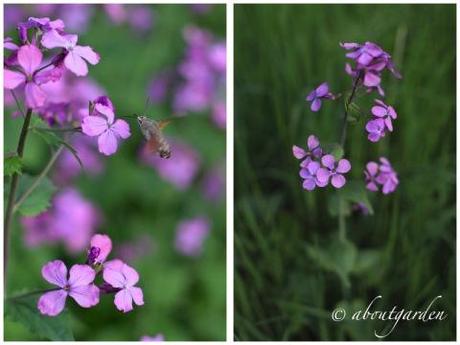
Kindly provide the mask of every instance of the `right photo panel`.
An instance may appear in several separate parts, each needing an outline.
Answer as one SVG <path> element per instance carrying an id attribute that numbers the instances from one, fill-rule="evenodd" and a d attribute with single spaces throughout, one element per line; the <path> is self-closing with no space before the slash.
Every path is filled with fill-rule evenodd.
<path id="1" fill-rule="evenodd" d="M 385 4 L 265 5 L 236 4 L 234 8 L 234 130 L 235 134 L 234 295 L 234 337 L 236 341 L 346 341 L 369 340 L 406 341 L 455 341 L 456 332 L 456 5 Z"/>

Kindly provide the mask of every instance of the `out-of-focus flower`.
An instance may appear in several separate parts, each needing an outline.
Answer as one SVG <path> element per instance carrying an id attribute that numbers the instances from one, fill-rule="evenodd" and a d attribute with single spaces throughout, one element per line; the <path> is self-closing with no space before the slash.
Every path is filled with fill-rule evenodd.
<path id="1" fill-rule="evenodd" d="M 170 70 L 166 70 L 160 72 L 154 76 L 153 80 L 150 83 L 148 87 L 148 95 L 150 100 L 154 103 L 160 103 L 164 101 L 168 94 L 168 90 L 172 83 L 173 74 Z"/>
<path id="2" fill-rule="evenodd" d="M 46 243 L 51 244 L 59 241 L 64 243 L 70 252 L 74 253 L 84 249 L 87 245 L 91 236 L 99 222 L 99 216 L 98 212 L 92 204 L 81 196 L 77 190 L 70 188 L 66 188 L 54 197 L 52 208 L 37 216 L 31 217 L 23 217 L 21 221 L 25 231 L 25 238 L 26 244 L 32 247 Z"/>
<path id="3" fill-rule="evenodd" d="M 366 185 L 366 188 L 371 191 L 377 191 L 381 188 L 383 194 L 388 194 L 394 192 L 399 184 L 399 180 L 396 172 L 391 165 L 389 161 L 384 157 L 380 157 L 380 165 L 374 162 L 367 163 L 366 168 L 364 172 Z"/>
<path id="4" fill-rule="evenodd" d="M 149 341 L 154 342 L 165 341 L 165 338 L 163 334 L 160 333 L 156 335 L 152 337 L 153 336 L 144 335 L 146 336 L 141 337 L 140 341 Z"/>
<path id="5" fill-rule="evenodd" d="M 104 281 L 108 283 L 115 288 L 120 289 L 115 295 L 114 302 L 118 310 L 122 311 L 125 313 L 131 311 L 133 308 L 133 300 L 136 305 L 140 306 L 144 304 L 143 297 L 143 293 L 141 288 L 134 286 L 139 280 L 139 275 L 134 269 L 120 260 L 116 259 L 116 260 L 109 261 L 104 264 L 103 277 Z"/>
<path id="6" fill-rule="evenodd" d="M 205 175 L 203 179 L 202 186 L 203 194 L 205 198 L 211 201 L 216 201 L 222 198 L 225 192 L 225 173 L 224 166 L 218 165 L 209 170 Z"/>
<path id="7" fill-rule="evenodd" d="M 226 105 L 224 101 L 219 101 L 213 104 L 212 118 L 214 123 L 218 128 L 225 129 L 226 127 Z"/>
<path id="8" fill-rule="evenodd" d="M 16 27 L 17 23 L 24 19 L 25 15 L 24 12 L 23 7 L 17 4 L 4 4 L 4 17 L 3 15 L 4 23 L 4 30 L 5 34 L 7 32 L 14 27 Z"/>
<path id="9" fill-rule="evenodd" d="M 129 126 L 126 121 L 119 119 L 115 121 L 115 117 L 113 107 L 108 106 L 98 102 L 95 102 L 94 113 L 84 117 L 81 124 L 83 133 L 91 137 L 96 136 L 98 137 L 98 147 L 100 152 L 106 155 L 111 155 L 117 151 L 119 139 L 126 139 L 131 135 Z"/>
<path id="10" fill-rule="evenodd" d="M 335 96 L 329 91 L 329 87 L 327 83 L 328 82 L 324 82 L 315 89 L 309 93 L 306 99 L 309 102 L 311 102 L 311 107 L 310 107 L 313 112 L 318 112 L 321 107 L 322 103 L 321 99 L 335 99 Z"/>
<path id="11" fill-rule="evenodd" d="M 150 6 L 138 5 L 128 5 L 129 9 L 127 19 L 130 24 L 132 28 L 140 32 L 145 32 L 151 29 L 153 25 L 154 21 L 154 17 L 153 12 Z"/>
<path id="12" fill-rule="evenodd" d="M 352 206 L 352 211 L 359 213 L 363 215 L 369 215 L 370 213 L 368 208 L 363 203 L 359 202 L 360 203 L 354 203 Z"/>
<path id="13" fill-rule="evenodd" d="M 17 61 L 20 67 L 20 71 L 15 71 L 7 69 L 4 69 L 4 87 L 11 90 L 15 89 L 21 85 L 24 85 L 25 96 L 27 107 L 32 108 L 37 108 L 44 105 L 46 98 L 45 92 L 41 89 L 40 85 L 56 79 L 52 76 L 47 74 L 45 70 L 40 71 L 39 67 L 42 61 L 42 53 L 35 45 L 23 45 L 17 51 Z"/>
<path id="14" fill-rule="evenodd" d="M 383 101 L 376 99 L 375 102 L 378 105 L 374 105 L 371 110 L 372 114 L 377 117 L 383 119 L 386 127 L 390 132 L 393 131 L 392 118 L 394 121 L 397 117 L 397 113 L 391 105 L 386 105 Z"/>
<path id="15" fill-rule="evenodd" d="M 222 42 L 220 42 L 215 44 L 210 47 L 209 56 L 209 60 L 211 64 L 212 67 L 217 71 L 221 73 L 225 73 L 226 71 L 226 44 Z"/>
<path id="16" fill-rule="evenodd" d="M 10 37 L 5 37 L 4 40 L 4 49 L 6 49 L 10 50 L 15 51 L 19 49 L 19 47 L 18 45 L 14 43 L 13 39 Z"/>
<path id="17" fill-rule="evenodd" d="M 317 178 L 320 183 L 329 183 L 329 179 L 331 180 L 331 184 L 336 188 L 341 188 L 345 185 L 346 181 L 345 177 L 343 175 L 351 170 L 351 166 L 350 162 L 346 159 L 340 159 L 337 163 L 333 155 L 328 154 L 322 157 L 321 160 L 323 167 L 318 169 L 317 174 Z"/>
<path id="18" fill-rule="evenodd" d="M 64 309 L 67 296 L 72 297 L 82 308 L 89 308 L 99 303 L 99 289 L 93 284 L 96 274 L 92 268 L 86 265 L 73 265 L 70 270 L 68 279 L 67 277 L 67 269 L 64 263 L 59 260 L 49 262 L 43 266 L 42 271 L 43 278 L 50 283 L 61 288 L 45 293 L 39 298 L 37 306 L 42 314 L 50 316 L 56 316 Z"/>
<path id="19" fill-rule="evenodd" d="M 151 154 L 145 145 L 141 151 L 140 157 L 143 162 L 155 168 L 160 176 L 165 180 L 170 182 L 178 188 L 183 190 L 187 188 L 192 182 L 198 172 L 201 160 L 199 154 L 190 146 L 177 140 L 170 141 L 172 154 L 171 158 L 167 159 L 163 159 L 155 155 Z"/>
<path id="20" fill-rule="evenodd" d="M 146 234 L 139 236 L 133 240 L 124 243 L 117 246 L 116 250 L 117 256 L 127 262 L 131 262 L 142 257 L 152 254 L 156 249 L 156 245 L 151 236 Z"/>
<path id="21" fill-rule="evenodd" d="M 189 4 L 191 11 L 198 14 L 205 14 L 209 12 L 212 9 L 213 5 L 214 4 Z"/>
<path id="22" fill-rule="evenodd" d="M 199 256 L 203 250 L 203 246 L 205 239 L 209 236 L 210 226 L 209 221 L 203 217 L 198 217 L 196 218 L 190 219 L 182 221 L 178 226 L 176 232 L 175 246 L 178 251 L 182 254 L 188 256 Z"/>
<path id="23" fill-rule="evenodd" d="M 77 76 L 86 76 L 88 73 L 88 68 L 85 60 L 89 63 L 93 65 L 97 64 L 100 59 L 99 55 L 89 46 L 81 46 L 77 45 L 78 37 L 77 35 L 61 35 L 57 30 L 53 29 L 45 33 L 42 38 L 41 42 L 43 46 L 49 49 L 57 48 L 58 47 L 66 49 L 66 55 L 64 59 L 64 65 Z"/>
<path id="24" fill-rule="evenodd" d="M 127 16 L 125 8 L 125 6 L 121 4 L 104 4 L 104 9 L 109 18 L 116 24 L 120 24 L 125 21 Z"/>
<path id="25" fill-rule="evenodd" d="M 82 163 L 85 173 L 92 175 L 98 175 L 103 171 L 104 165 L 99 154 L 97 152 L 97 147 L 95 142 L 89 137 L 81 135 L 75 135 L 70 142 L 76 151 Z M 74 155 L 70 151 L 66 150 L 59 156 L 56 166 L 53 179 L 62 185 L 70 183 L 75 177 L 81 173 L 82 169 Z"/>
<path id="26" fill-rule="evenodd" d="M 85 32 L 89 22 L 93 14 L 92 5 L 88 4 L 63 4 L 59 6 L 59 16 L 62 18 L 66 25 L 66 29 L 75 32 L 80 33 Z"/>

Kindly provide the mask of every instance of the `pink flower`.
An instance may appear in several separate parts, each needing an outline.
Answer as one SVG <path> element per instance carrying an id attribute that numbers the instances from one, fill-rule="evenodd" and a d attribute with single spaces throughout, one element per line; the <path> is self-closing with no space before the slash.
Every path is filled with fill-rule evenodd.
<path id="1" fill-rule="evenodd" d="M 206 218 L 202 217 L 199 217 L 187 220 L 180 223 L 177 228 L 176 234 L 175 245 L 177 250 L 182 254 L 188 256 L 198 256 L 201 254 L 204 241 L 207 237 L 210 230 L 210 226 L 209 222 Z"/>
<path id="2" fill-rule="evenodd" d="M 35 45 L 23 45 L 17 51 L 17 62 L 21 69 L 18 71 L 4 69 L 4 87 L 11 90 L 16 89 L 19 85 L 24 85 L 25 95 L 27 107 L 32 108 L 37 108 L 43 106 L 46 99 L 46 93 L 38 86 L 51 80 L 44 74 L 45 72 L 39 73 L 38 71 L 43 57 L 41 52 Z"/>
<path id="3" fill-rule="evenodd" d="M 45 293 L 39 298 L 37 306 L 42 314 L 50 316 L 55 316 L 62 312 L 65 306 L 65 302 L 68 296 L 72 297 L 82 308 L 89 308 L 99 303 L 99 289 L 93 284 L 96 274 L 92 268 L 86 265 L 73 265 L 70 270 L 69 279 L 67 279 L 67 269 L 64 263 L 59 260 L 49 262 L 43 266 L 42 271 L 43 278 L 50 283 L 55 285 L 61 288 Z"/>
<path id="4" fill-rule="evenodd" d="M 116 152 L 118 144 L 117 142 L 119 138 L 126 139 L 131 135 L 129 126 L 126 121 L 119 119 L 115 121 L 115 116 L 113 110 L 110 106 L 104 105 L 101 103 L 96 103 L 95 108 L 95 114 L 84 117 L 82 121 L 82 132 L 89 136 L 98 136 L 98 147 L 100 152 L 106 155 L 110 155 Z"/>
<path id="5" fill-rule="evenodd" d="M 104 263 L 107 257 L 112 249 L 112 242 L 109 236 L 101 234 L 95 234 L 91 239 L 90 245 L 90 249 L 88 251 L 88 258 L 87 262 L 90 264 L 94 264 L 96 263 L 100 264 Z"/>
<path id="6" fill-rule="evenodd" d="M 94 65 L 98 63 L 100 59 L 99 55 L 88 46 L 81 46 L 77 45 L 78 37 L 77 35 L 60 35 L 57 31 L 53 29 L 44 34 L 41 42 L 43 46 L 49 49 L 60 47 L 66 49 L 67 53 L 64 59 L 64 65 L 71 71 L 78 76 L 86 76 L 88 73 L 88 68 L 85 60 L 91 64 Z"/>
<path id="7" fill-rule="evenodd" d="M 116 259 L 107 262 L 104 264 L 103 277 L 104 281 L 108 283 L 115 288 L 120 289 L 115 295 L 114 303 L 119 311 L 128 312 L 133 309 L 133 302 L 139 306 L 144 304 L 143 297 L 143 293 L 141 288 L 134 286 L 139 281 L 139 275 L 134 269 L 120 260 Z"/>

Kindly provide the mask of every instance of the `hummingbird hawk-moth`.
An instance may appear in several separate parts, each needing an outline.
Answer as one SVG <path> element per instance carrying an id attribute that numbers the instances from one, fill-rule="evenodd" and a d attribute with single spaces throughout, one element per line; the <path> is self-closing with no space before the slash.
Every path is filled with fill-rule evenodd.
<path id="1" fill-rule="evenodd" d="M 154 153 L 154 152 L 158 153 L 161 158 L 167 159 L 171 157 L 171 149 L 169 144 L 163 134 L 162 129 L 171 122 L 168 120 L 162 120 L 156 121 L 152 119 L 145 116 L 137 116 L 137 120 L 139 124 L 140 129 L 143 135 L 147 142 L 147 147 L 148 151 Z"/>

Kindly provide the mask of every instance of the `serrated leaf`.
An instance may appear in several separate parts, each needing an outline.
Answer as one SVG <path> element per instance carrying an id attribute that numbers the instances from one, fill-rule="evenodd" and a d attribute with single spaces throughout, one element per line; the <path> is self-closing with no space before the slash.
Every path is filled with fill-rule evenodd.
<path id="1" fill-rule="evenodd" d="M 342 158 L 344 154 L 344 151 L 342 147 L 337 143 L 327 143 L 322 145 L 324 151 L 329 154 L 333 155 L 336 160 L 338 160 Z"/>
<path id="2" fill-rule="evenodd" d="M 349 241 L 335 238 L 330 241 L 326 247 L 322 247 L 309 245 L 307 247 L 307 253 L 312 260 L 320 267 L 328 271 L 333 272 L 338 275 L 345 287 L 350 287 L 349 275 L 355 265 L 357 254 L 357 250 L 354 244 Z"/>
<path id="3" fill-rule="evenodd" d="M 21 323 L 30 330 L 30 332 L 44 340 L 61 341 L 73 341 L 74 338 L 70 323 L 69 313 L 65 311 L 55 317 L 49 317 L 41 314 L 37 308 L 37 303 L 38 297 L 28 297 L 6 300 L 5 307 L 5 315 L 13 321 Z"/>
<path id="4" fill-rule="evenodd" d="M 23 203 L 19 205 L 18 210 L 22 215 L 27 216 L 33 216 L 43 212 L 49 207 L 51 203 L 51 199 L 53 195 L 56 190 L 56 188 L 53 184 L 48 178 L 44 177 L 39 184 L 32 192 Z M 26 192 L 34 182 L 35 178 L 29 175 L 22 175 L 19 182 L 18 195 L 18 199 Z"/>
<path id="5" fill-rule="evenodd" d="M 369 200 L 367 194 L 365 187 L 363 182 L 355 180 L 356 181 L 348 181 L 345 186 L 338 191 L 341 197 L 350 202 L 355 203 L 360 203 L 366 207 L 369 211 L 370 216 L 374 213 L 372 205 Z"/>
<path id="6" fill-rule="evenodd" d="M 15 155 L 11 155 L 13 156 L 5 157 L 4 162 L 4 175 L 6 176 L 10 176 L 16 173 L 20 174 L 21 173 L 23 164 L 22 165 L 22 160 L 19 156 Z"/>

